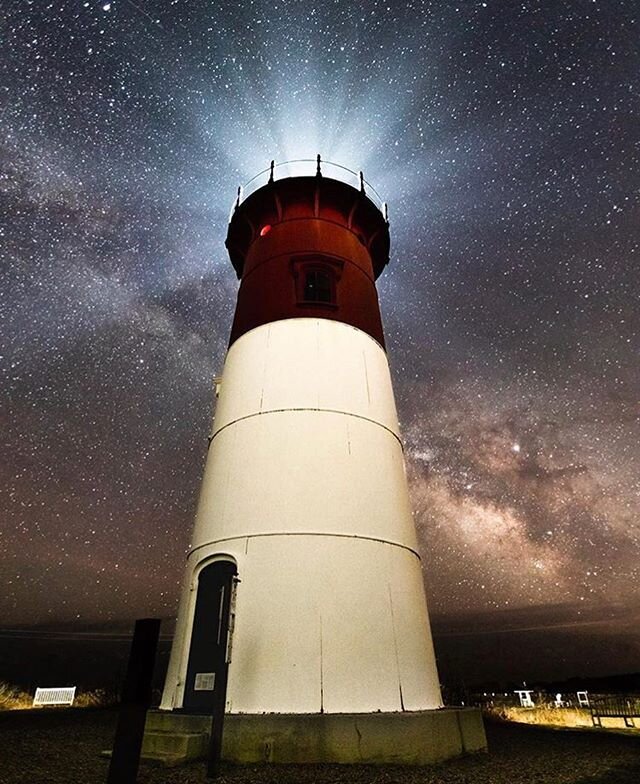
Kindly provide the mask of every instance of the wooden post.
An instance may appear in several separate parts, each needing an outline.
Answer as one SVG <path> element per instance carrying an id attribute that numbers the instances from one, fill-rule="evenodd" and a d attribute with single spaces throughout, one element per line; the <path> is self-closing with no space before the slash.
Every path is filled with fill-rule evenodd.
<path id="1" fill-rule="evenodd" d="M 147 710 L 150 706 L 152 678 L 160 627 L 160 619 L 140 619 L 136 622 L 122 695 L 112 754 L 106 784 L 135 784 L 138 770 Z"/>

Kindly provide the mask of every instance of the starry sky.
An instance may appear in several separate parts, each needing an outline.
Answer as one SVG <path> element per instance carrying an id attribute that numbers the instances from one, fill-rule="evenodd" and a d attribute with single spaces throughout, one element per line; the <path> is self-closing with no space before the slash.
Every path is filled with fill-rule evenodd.
<path id="1" fill-rule="evenodd" d="M 253 1 L 5 0 L 0 28 L 0 371 L 2 393 L 0 479 L 0 625 L 111 623 L 151 614 L 173 616 L 194 514 L 213 403 L 212 379 L 222 368 L 238 284 L 223 245 L 236 187 L 275 161 L 322 156 L 364 173 L 388 203 L 393 252 L 379 289 L 432 614 L 444 637 L 505 630 L 595 629 L 605 642 L 621 638 L 610 668 L 640 666 L 640 481 L 638 264 L 640 260 L 640 9 L 634 0 L 500 0 L 445 2 Z"/>

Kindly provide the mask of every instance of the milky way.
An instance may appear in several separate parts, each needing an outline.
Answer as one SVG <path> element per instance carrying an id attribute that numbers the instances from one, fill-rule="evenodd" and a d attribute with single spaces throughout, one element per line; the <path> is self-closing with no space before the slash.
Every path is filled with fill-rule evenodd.
<path id="1" fill-rule="evenodd" d="M 212 379 L 222 368 L 237 284 L 222 243 L 236 188 L 274 160 L 322 156 L 363 172 L 389 204 L 393 256 L 379 286 L 432 613 L 442 616 L 530 609 L 540 625 L 553 624 L 561 606 L 566 624 L 586 617 L 600 623 L 638 609 L 640 437 L 638 395 L 640 168 L 640 15 L 636 2 L 327 2 L 63 2 L 5 2 L 0 55 L 2 140 L 0 150 L 2 449 L 2 536 L 0 616 L 4 624 L 121 620 L 151 613 L 173 615 L 189 539 L 212 411 Z"/>

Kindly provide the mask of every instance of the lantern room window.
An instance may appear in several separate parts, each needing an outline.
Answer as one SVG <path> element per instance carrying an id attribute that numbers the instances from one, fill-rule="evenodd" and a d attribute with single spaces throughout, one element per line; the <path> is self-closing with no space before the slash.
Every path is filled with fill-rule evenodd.
<path id="1" fill-rule="evenodd" d="M 312 305 L 333 308 L 337 307 L 337 284 L 341 275 L 343 262 L 329 258 L 313 256 L 293 259 L 292 264 L 297 300 L 299 305 Z"/>

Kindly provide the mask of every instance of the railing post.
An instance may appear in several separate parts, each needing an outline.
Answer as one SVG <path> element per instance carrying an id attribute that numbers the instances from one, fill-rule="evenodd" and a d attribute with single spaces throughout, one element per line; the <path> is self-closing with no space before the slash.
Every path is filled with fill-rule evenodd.
<path id="1" fill-rule="evenodd" d="M 322 176 L 321 173 L 321 155 L 317 153 L 317 159 L 316 176 Z"/>
<path id="2" fill-rule="evenodd" d="M 360 186 L 360 190 L 362 194 L 365 194 L 365 189 L 363 172 L 361 171 L 359 172 Z"/>
<path id="3" fill-rule="evenodd" d="M 273 183 L 274 181 L 274 174 L 275 162 L 273 159 L 270 163 L 270 169 L 269 184 Z"/>
<path id="4" fill-rule="evenodd" d="M 161 619 L 141 619 L 136 622 L 122 694 L 112 754 L 106 784 L 135 784 L 137 776 L 142 745 L 147 711 L 150 705 L 152 680 Z"/>

